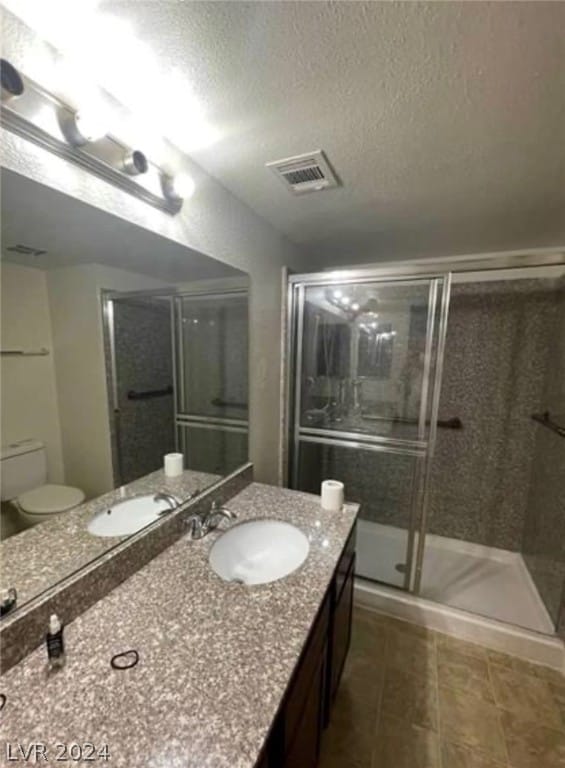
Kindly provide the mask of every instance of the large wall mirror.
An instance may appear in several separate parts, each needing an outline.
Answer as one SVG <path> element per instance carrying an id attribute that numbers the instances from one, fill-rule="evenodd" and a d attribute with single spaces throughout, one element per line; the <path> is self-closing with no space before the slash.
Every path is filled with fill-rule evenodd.
<path id="1" fill-rule="evenodd" d="M 248 457 L 248 277 L 243 272 L 4 169 L 1 176 L 2 235 L 1 290 L 1 386 L 2 500 L 0 553 L 2 590 L 17 589 L 15 609 L 136 532 L 245 463 Z M 182 473 L 170 478 L 162 471 L 165 454 L 183 453 Z"/>

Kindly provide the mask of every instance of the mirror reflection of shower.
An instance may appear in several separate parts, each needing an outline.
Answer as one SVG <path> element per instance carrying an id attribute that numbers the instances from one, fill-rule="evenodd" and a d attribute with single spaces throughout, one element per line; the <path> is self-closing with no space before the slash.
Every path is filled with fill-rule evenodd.
<path id="1" fill-rule="evenodd" d="M 304 359 L 306 368 L 302 394 L 302 421 L 305 426 L 328 429 L 337 428 L 370 429 L 370 422 L 377 420 L 390 423 L 394 420 L 416 418 L 419 403 L 414 403 L 413 372 L 421 363 L 426 327 L 420 320 L 424 316 L 421 299 L 428 297 L 411 296 L 408 311 L 406 306 L 407 294 L 401 286 L 393 296 L 388 290 L 385 302 L 381 299 L 375 285 L 353 284 L 309 289 L 305 307 Z"/>

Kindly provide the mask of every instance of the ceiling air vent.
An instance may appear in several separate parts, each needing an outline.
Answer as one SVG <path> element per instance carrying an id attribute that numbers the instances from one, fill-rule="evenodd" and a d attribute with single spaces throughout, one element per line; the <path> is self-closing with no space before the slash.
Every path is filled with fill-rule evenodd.
<path id="1" fill-rule="evenodd" d="M 17 245 L 7 247 L 6 250 L 15 253 L 22 255 L 32 255 L 36 257 L 46 254 L 47 250 L 43 249 L 39 249 L 21 244 L 15 244 Z"/>
<path id="2" fill-rule="evenodd" d="M 266 166 L 271 169 L 287 188 L 295 194 L 300 194 L 319 191 L 338 186 L 338 180 L 321 150 L 293 157 L 267 163 Z"/>

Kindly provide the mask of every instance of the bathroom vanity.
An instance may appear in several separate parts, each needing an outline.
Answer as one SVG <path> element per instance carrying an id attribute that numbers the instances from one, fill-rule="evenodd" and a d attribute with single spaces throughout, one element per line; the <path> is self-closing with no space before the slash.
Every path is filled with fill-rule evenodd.
<path id="1" fill-rule="evenodd" d="M 255 518 L 290 522 L 307 536 L 310 550 L 302 566 L 281 580 L 254 586 L 224 581 L 210 568 L 210 550 L 231 522 L 227 522 L 198 541 L 186 534 L 67 626 L 65 633 L 67 660 L 63 670 L 47 675 L 45 648 L 38 648 L 0 678 L 0 691 L 7 699 L 0 716 L 7 746 L 41 741 L 53 757 L 58 744 L 93 744 L 96 749 L 107 747 L 111 766 L 171 765 L 218 768 L 313 768 L 317 764 L 321 731 L 331 716 L 331 708 L 349 646 L 352 602 L 356 505 L 346 505 L 339 513 L 321 510 L 319 497 L 252 482 L 226 503 L 238 519 L 235 525 Z M 140 660 L 132 669 L 116 670 L 109 664 L 114 655 L 134 648 Z"/>
<path id="2" fill-rule="evenodd" d="M 338 689 L 350 642 L 352 617 L 355 549 L 355 530 L 353 530 L 338 561 L 335 573 L 307 641 L 269 738 L 263 750 L 263 756 L 259 763 L 260 768 L 314 768 L 318 761 L 322 729 L 330 723 L 333 702 Z"/>

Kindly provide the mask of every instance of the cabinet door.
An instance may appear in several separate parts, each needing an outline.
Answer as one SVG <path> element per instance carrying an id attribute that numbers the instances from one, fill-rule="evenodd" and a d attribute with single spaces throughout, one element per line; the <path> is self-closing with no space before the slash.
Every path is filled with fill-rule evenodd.
<path id="1" fill-rule="evenodd" d="M 323 693 L 325 672 L 324 655 L 320 655 L 318 662 L 316 672 L 307 696 L 301 718 L 300 724 L 294 733 L 294 737 L 284 761 L 284 768 L 316 768 L 319 756 Z"/>
<path id="2" fill-rule="evenodd" d="M 340 594 L 337 599 L 334 610 L 331 662 L 331 699 L 335 698 L 349 649 L 351 634 L 354 578 L 354 557 L 351 563 Z"/>
<path id="3" fill-rule="evenodd" d="M 317 686 L 316 676 L 322 663 L 325 670 L 326 651 L 328 638 L 330 606 L 328 597 L 326 599 L 311 635 L 286 699 L 284 711 L 284 745 L 285 755 L 289 752 L 296 738 L 295 733 L 302 726 L 304 718 L 303 713 L 310 698 L 312 689 Z"/>

